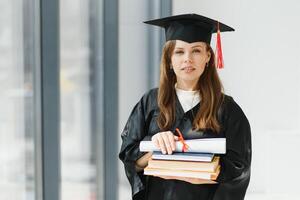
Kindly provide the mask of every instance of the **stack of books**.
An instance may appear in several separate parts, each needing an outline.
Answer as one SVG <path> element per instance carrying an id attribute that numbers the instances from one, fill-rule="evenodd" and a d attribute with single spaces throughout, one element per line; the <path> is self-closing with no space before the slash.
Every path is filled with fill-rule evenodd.
<path id="1" fill-rule="evenodd" d="M 148 163 L 148 166 L 144 170 L 144 175 L 161 176 L 171 176 L 192 178 L 196 178 L 213 181 L 217 178 L 220 171 L 220 157 L 215 155 L 216 154 L 225 153 L 226 149 L 226 140 L 223 138 L 214 138 L 217 140 L 211 139 L 204 139 L 186 140 L 186 143 L 189 144 L 188 152 L 180 152 L 180 143 L 176 142 L 176 150 L 171 155 L 163 154 L 157 150 L 157 148 L 152 145 L 150 141 L 148 142 L 141 142 L 140 146 L 140 150 L 145 151 L 153 151 L 152 156 Z M 215 145 L 203 144 L 208 142 Z M 204 147 L 207 149 L 202 149 Z"/>
<path id="2" fill-rule="evenodd" d="M 206 154 L 208 155 L 193 153 L 175 153 L 171 155 L 166 155 L 155 152 L 152 157 L 148 162 L 148 166 L 144 170 L 144 175 L 163 176 L 174 176 L 181 177 L 198 178 L 208 180 L 216 180 L 217 177 L 220 171 L 219 157 L 212 154 Z M 210 161 L 206 160 L 210 157 Z"/>

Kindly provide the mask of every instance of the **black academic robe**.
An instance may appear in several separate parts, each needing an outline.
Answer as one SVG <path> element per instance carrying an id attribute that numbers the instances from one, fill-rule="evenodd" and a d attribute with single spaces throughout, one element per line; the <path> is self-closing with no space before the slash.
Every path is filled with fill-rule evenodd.
<path id="1" fill-rule="evenodd" d="M 169 200 L 243 200 L 250 180 L 251 150 L 251 135 L 249 123 L 243 112 L 236 102 L 229 96 L 225 95 L 224 101 L 219 111 L 218 118 L 221 125 L 221 130 L 218 134 L 211 131 L 192 131 L 192 122 L 194 117 L 201 105 L 201 102 L 185 114 L 176 95 L 176 120 L 170 131 L 175 132 L 175 128 L 179 128 L 183 134 L 184 139 L 215 137 L 226 137 L 226 154 L 220 156 L 221 170 L 217 180 L 218 184 L 191 184 L 187 182 L 176 180 L 167 180 L 156 177 L 143 175 L 143 171 L 136 173 L 135 164 L 136 160 L 143 156 L 146 152 L 139 152 L 139 145 L 141 140 L 150 140 L 153 135 L 160 131 L 156 121 L 159 111 L 157 103 L 157 97 L 158 89 L 152 89 L 142 97 L 140 101 L 135 106 L 130 116 L 122 133 L 122 144 L 119 157 L 124 164 L 126 174 L 132 189 L 132 200 L 150 200 L 154 199 Z"/>

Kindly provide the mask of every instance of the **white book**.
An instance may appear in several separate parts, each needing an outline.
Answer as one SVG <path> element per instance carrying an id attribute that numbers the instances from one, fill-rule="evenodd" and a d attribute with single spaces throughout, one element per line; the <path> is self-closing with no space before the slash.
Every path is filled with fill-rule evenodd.
<path id="1" fill-rule="evenodd" d="M 202 138 L 204 139 L 199 139 L 185 140 L 185 142 L 188 146 L 187 152 L 203 153 L 224 154 L 226 153 L 226 138 Z M 156 147 L 154 143 L 151 141 L 141 141 L 140 144 L 140 150 L 141 152 L 145 152 L 160 151 L 160 149 Z M 176 141 L 175 143 L 176 149 L 175 147 L 175 152 L 182 152 L 182 149 L 183 145 L 181 141 Z"/>
<path id="2" fill-rule="evenodd" d="M 214 156 L 214 154 L 208 153 L 190 153 L 184 152 L 186 153 L 180 152 L 175 152 L 172 154 L 171 155 L 167 154 L 163 154 L 160 152 L 153 152 L 152 159 L 161 160 L 170 160 L 187 161 L 196 161 L 207 162 L 211 162 Z"/>

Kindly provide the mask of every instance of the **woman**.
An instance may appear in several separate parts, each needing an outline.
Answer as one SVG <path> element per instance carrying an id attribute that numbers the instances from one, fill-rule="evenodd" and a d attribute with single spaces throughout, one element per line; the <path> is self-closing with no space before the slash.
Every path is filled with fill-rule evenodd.
<path id="1" fill-rule="evenodd" d="M 173 16 L 145 22 L 165 28 L 167 41 L 162 52 L 161 67 L 159 88 L 151 90 L 143 96 L 134 108 L 122 133 L 123 142 L 119 156 L 124 163 L 126 174 L 132 187 L 132 193 L 133 199 L 162 200 L 194 200 L 198 199 L 209 200 L 238 200 L 243 199 L 250 180 L 251 150 L 251 135 L 248 120 L 241 109 L 232 98 L 222 93 L 222 87 L 216 70 L 215 55 L 210 46 L 211 34 L 218 31 L 233 31 L 232 28 L 216 21 L 199 15 L 189 14 Z M 143 171 L 152 153 L 144 153 L 139 151 L 139 143 L 143 140 L 151 140 L 165 154 L 171 154 L 175 148 L 175 142 L 178 138 L 175 133 L 176 127 L 181 130 L 185 139 L 216 137 L 226 137 L 226 154 L 220 156 L 221 171 L 215 182 L 192 178 L 168 177 L 164 176 L 158 177 L 143 175 Z"/>

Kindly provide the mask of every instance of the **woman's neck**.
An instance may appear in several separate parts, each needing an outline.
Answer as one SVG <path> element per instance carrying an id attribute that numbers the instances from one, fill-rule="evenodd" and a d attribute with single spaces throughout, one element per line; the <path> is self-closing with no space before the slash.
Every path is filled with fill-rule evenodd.
<path id="1" fill-rule="evenodd" d="M 187 91 L 193 91 L 197 90 L 196 88 L 197 82 L 192 81 L 190 82 L 177 82 L 176 84 L 176 88 Z"/>

